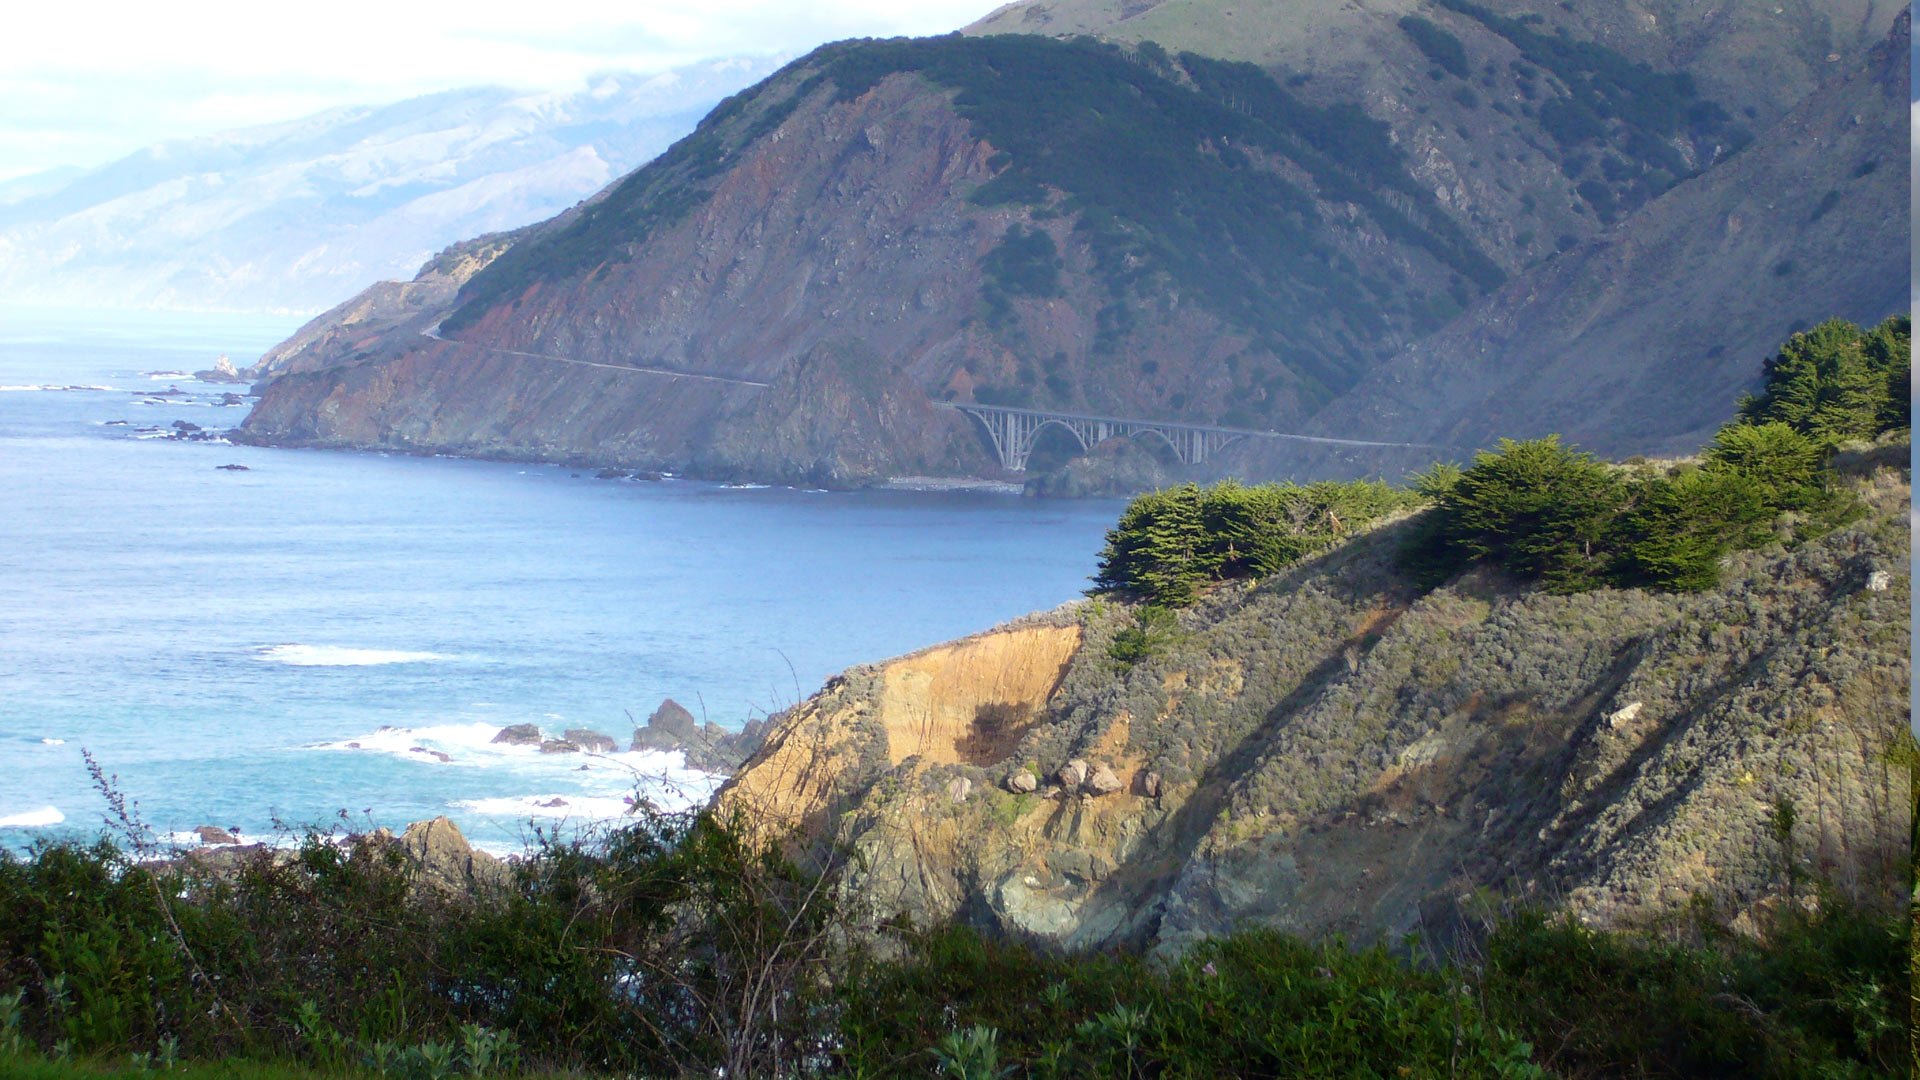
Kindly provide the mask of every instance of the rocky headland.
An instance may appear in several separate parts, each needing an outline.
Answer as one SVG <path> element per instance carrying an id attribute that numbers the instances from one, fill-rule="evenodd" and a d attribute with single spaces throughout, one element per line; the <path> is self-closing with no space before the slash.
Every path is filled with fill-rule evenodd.
<path id="1" fill-rule="evenodd" d="M 1086 3 L 1015 4 L 960 38 L 832 44 L 726 102 L 671 151 L 551 221 L 449 248 L 410 282 L 385 282 L 325 314 L 246 371 L 264 396 L 235 437 L 245 442 L 454 454 L 843 488 L 910 476 L 1000 480 L 1058 494 L 1137 490 L 1183 477 L 1392 475 L 1505 435 L 1562 434 L 1612 457 L 1689 451 L 1723 418 L 1720 404 L 1753 387 L 1753 362 L 1790 331 L 1833 314 L 1868 323 L 1906 303 L 1910 270 L 1898 219 L 1907 196 L 1906 15 L 1876 0 L 1822 0 L 1773 17 L 1669 3 L 1580 7 L 1526 0 L 1498 12 L 1461 0 L 1383 6 Z M 1006 470 L 980 423 L 941 405 L 972 403 L 1414 444 L 1399 449 L 1244 439 L 1189 467 L 1149 438 L 1084 447 L 1051 428 L 1025 473 Z"/>
<path id="2" fill-rule="evenodd" d="M 1779 546 L 1736 555 L 1720 586 L 1696 594 L 1608 588 L 1557 596 L 1483 568 L 1433 589 L 1417 586 L 1396 560 L 1412 521 L 1394 521 L 1258 584 L 1225 584 L 1184 612 L 1161 650 L 1138 660 L 1114 647 L 1135 618 L 1128 604 L 1092 599 L 907 656 L 851 669 L 770 724 L 763 745 L 716 795 L 716 805 L 806 853 L 842 852 L 841 900 L 867 924 L 962 922 L 1080 949 L 1127 944 L 1170 949 L 1247 926 L 1390 943 L 1413 931 L 1438 947 L 1487 913 L 1527 904 L 1563 907 L 1591 926 L 1643 926 L 1703 902 L 1740 928 L 1759 929 L 1799 881 L 1827 881 L 1850 898 L 1884 906 L 1904 899 L 1909 805 L 1906 766 L 1896 764 L 1909 710 L 1910 499 L 1902 444 L 1853 459 L 1848 482 L 1872 509 L 1866 519 L 1790 551 Z M 1798 809 L 1786 845 L 1777 827 L 1782 804 Z"/>

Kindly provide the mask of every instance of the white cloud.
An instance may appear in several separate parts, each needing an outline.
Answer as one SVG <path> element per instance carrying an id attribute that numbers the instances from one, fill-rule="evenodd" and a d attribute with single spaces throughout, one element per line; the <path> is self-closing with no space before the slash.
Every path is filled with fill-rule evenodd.
<path id="1" fill-rule="evenodd" d="M 335 105 L 379 103 L 455 87 L 496 84 L 527 88 L 574 86 L 597 70 L 656 71 L 716 56 L 797 53 L 839 37 L 937 34 L 965 25 L 996 7 L 996 0 L 563 0 L 531 5 L 518 0 L 332 0 L 325 4 L 263 4 L 255 0 L 190 0 L 175 4 L 113 1 L 15 5 L 0 50 L 0 179 L 63 164 L 94 165 L 155 141 L 286 119 Z"/>

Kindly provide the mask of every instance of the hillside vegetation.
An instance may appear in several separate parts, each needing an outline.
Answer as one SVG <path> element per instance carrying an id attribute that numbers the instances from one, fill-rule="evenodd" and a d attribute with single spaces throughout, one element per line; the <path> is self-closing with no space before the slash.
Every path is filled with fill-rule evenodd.
<path id="1" fill-rule="evenodd" d="M 1612 935 L 1538 913 L 1488 925 L 1482 955 L 1471 962 L 1416 963 L 1406 954 L 1250 931 L 1206 942 L 1166 964 L 1123 952 L 1076 957 L 955 927 L 897 931 L 883 951 L 835 946 L 849 927 L 819 880 L 776 857 L 752 854 L 709 815 L 649 819 L 614 832 L 543 846 L 501 883 L 448 892 L 373 836 L 311 836 L 296 850 L 209 863 L 135 864 L 114 847 L 43 847 L 28 858 L 0 857 L 0 895 L 12 917 L 0 931 L 0 1073 L 25 1080 L 165 1075 L 197 1080 L 449 1080 L 453 1077 L 1229 1077 L 1445 1075 L 1478 1078 L 1751 1076 L 1769 1078 L 1878 1076 L 1903 1064 L 1896 920 L 1839 906 L 1784 917 L 1766 943 L 1731 935 L 1702 914 L 1656 935 Z"/>
<path id="2" fill-rule="evenodd" d="M 1417 478 L 1412 492 L 1370 482 L 1243 486 L 1228 482 L 1203 491 L 1193 484 L 1140 497 L 1129 504 L 1103 550 L 1093 592 L 1133 595 L 1161 605 L 1189 605 L 1209 581 L 1267 577 L 1396 511 L 1432 504 L 1406 545 L 1405 562 L 1428 584 L 1440 584 L 1479 564 L 1490 564 L 1553 593 L 1580 592 L 1603 585 L 1698 591 L 1718 586 L 1727 552 L 1762 548 L 1779 538 L 1782 515 L 1793 515 L 1784 535 L 1792 543 L 1813 539 L 1861 515 L 1865 509 L 1823 463 L 1845 439 L 1873 440 L 1910 426 L 1910 318 L 1896 315 L 1869 331 L 1835 318 L 1794 336 L 1766 364 L 1761 394 L 1741 402 L 1741 419 L 1724 427 L 1697 461 L 1612 465 L 1563 445 L 1556 436 L 1521 442 L 1502 440 L 1498 450 L 1480 453 L 1466 470 L 1443 462 Z"/>

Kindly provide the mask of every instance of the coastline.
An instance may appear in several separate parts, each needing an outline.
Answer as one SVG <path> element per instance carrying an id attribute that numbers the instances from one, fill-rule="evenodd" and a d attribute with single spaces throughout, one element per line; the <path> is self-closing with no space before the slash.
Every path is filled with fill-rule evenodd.
<path id="1" fill-rule="evenodd" d="M 1024 494 L 1025 487 L 1021 482 L 959 477 L 902 476 L 889 478 L 871 487 L 880 490 L 932 492 L 974 492 L 1016 495 Z"/>

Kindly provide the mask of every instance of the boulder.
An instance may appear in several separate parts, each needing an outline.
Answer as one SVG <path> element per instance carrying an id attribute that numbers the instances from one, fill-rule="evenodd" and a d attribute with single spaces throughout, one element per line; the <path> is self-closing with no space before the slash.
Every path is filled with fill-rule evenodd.
<path id="1" fill-rule="evenodd" d="M 194 829 L 193 833 L 203 844 L 214 845 L 232 845 L 239 844 L 240 840 L 229 830 L 215 826 L 203 825 Z"/>
<path id="2" fill-rule="evenodd" d="M 649 750 L 668 751 L 685 749 L 689 743 L 699 740 L 701 733 L 700 725 L 689 711 L 669 697 L 648 718 L 644 727 L 636 728 L 629 748 L 634 751 Z"/>
<path id="3" fill-rule="evenodd" d="M 569 805 L 564 798 L 554 797 L 544 801 L 539 801 L 534 804 L 538 807 L 545 808 L 563 808 Z"/>
<path id="4" fill-rule="evenodd" d="M 1025 769 L 1019 769 L 1009 774 L 1006 781 L 1006 786 L 1009 791 L 1018 794 L 1025 794 L 1035 792 L 1038 787 L 1038 778 L 1031 772 Z"/>
<path id="5" fill-rule="evenodd" d="M 1140 794 L 1148 798 L 1160 798 L 1164 783 L 1162 775 L 1154 770 L 1140 774 L 1139 783 Z"/>
<path id="6" fill-rule="evenodd" d="M 581 749 L 570 741 L 557 739 L 548 739 L 539 744 L 540 753 L 547 754 L 577 753 Z"/>
<path id="7" fill-rule="evenodd" d="M 398 843 L 414 863 L 414 870 L 420 881 L 430 887 L 453 893 L 470 893 L 479 887 L 496 887 L 506 884 L 511 875 L 506 864 L 488 853 L 473 849 L 453 822 L 444 815 L 430 820 L 410 824 L 399 838 Z"/>
<path id="8" fill-rule="evenodd" d="M 1611 728 L 1618 729 L 1636 718 L 1643 708 L 1643 702 L 1633 702 L 1610 714 L 1607 719 Z"/>
<path id="9" fill-rule="evenodd" d="M 1125 785 L 1110 766 L 1103 764 L 1095 768 L 1085 782 L 1085 788 L 1093 794 L 1103 796 L 1120 791 Z"/>
<path id="10" fill-rule="evenodd" d="M 583 751 L 598 753 L 611 753 L 617 749 L 617 742 L 609 736 L 587 729 L 567 729 L 564 734 L 564 740 Z"/>
<path id="11" fill-rule="evenodd" d="M 1866 582 L 1866 588 L 1873 592 L 1882 592 L 1887 590 L 1891 583 L 1891 576 L 1889 572 L 1884 570 L 1877 570 L 1870 573 Z"/>
<path id="12" fill-rule="evenodd" d="M 1055 775 L 1062 787 L 1070 790 L 1079 787 L 1087 778 L 1089 774 L 1089 769 L 1086 761 L 1077 758 L 1068 761 Z"/>
<path id="13" fill-rule="evenodd" d="M 538 726 L 531 724 L 516 724 L 504 728 L 494 736 L 491 742 L 497 744 L 520 745 L 539 745 L 544 739 L 543 734 Z"/>
<path id="14" fill-rule="evenodd" d="M 947 783 L 945 790 L 951 801 L 956 804 L 964 803 L 971 793 L 972 783 L 968 777 L 955 777 Z"/>

